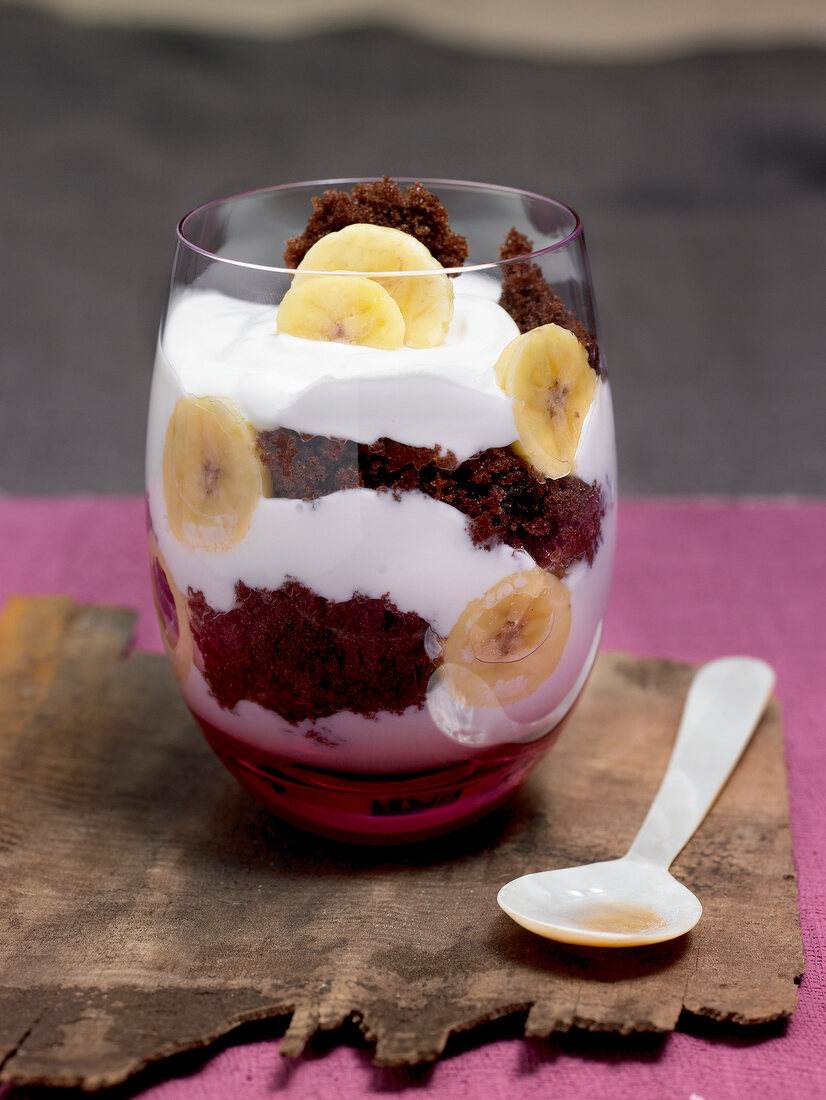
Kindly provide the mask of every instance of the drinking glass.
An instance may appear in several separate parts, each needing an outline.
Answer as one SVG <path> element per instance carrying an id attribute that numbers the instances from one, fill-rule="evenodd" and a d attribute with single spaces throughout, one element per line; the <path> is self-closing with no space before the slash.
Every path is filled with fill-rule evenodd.
<path id="1" fill-rule="evenodd" d="M 503 802 L 551 748 L 581 693 L 597 654 L 612 570 L 616 507 L 616 466 L 610 389 L 599 344 L 582 224 L 574 211 L 555 200 L 511 188 L 455 181 L 421 181 L 449 213 L 450 230 L 467 239 L 467 256 L 439 264 L 438 230 L 412 210 L 422 185 L 409 180 L 407 215 L 360 205 L 356 227 L 336 225 L 294 266 L 300 250 L 284 256 L 286 241 L 301 239 L 317 199 L 329 191 L 363 194 L 366 181 L 332 180 L 274 187 L 211 202 L 182 219 L 153 378 L 147 446 L 148 533 L 152 581 L 164 645 L 184 698 L 213 751 L 246 790 L 281 818 L 320 834 L 357 842 L 412 841 L 462 825 Z M 380 239 L 380 263 L 369 249 Z"/>

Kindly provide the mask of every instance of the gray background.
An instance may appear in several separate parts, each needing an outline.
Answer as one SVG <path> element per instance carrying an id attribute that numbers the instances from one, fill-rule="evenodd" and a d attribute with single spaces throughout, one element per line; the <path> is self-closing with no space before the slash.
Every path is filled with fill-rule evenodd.
<path id="1" fill-rule="evenodd" d="M 585 224 L 605 349 L 615 390 L 622 491 L 626 494 L 826 494 L 826 302 L 826 50 L 813 47 L 710 51 L 655 61 L 562 61 L 476 53 L 375 26 L 278 40 L 82 26 L 0 2 L 0 103 L 3 107 L 0 170 L 0 430 L 0 490 L 17 493 L 141 492 L 145 416 L 155 336 L 173 252 L 175 223 L 186 210 L 213 197 L 274 183 L 328 176 L 383 174 L 469 178 L 539 190 L 576 206 Z"/>

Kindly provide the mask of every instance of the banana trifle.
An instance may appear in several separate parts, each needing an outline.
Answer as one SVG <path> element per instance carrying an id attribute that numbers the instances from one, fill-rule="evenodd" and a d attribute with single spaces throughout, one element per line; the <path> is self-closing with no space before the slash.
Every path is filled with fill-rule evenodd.
<path id="1" fill-rule="evenodd" d="M 508 227 L 490 264 L 469 261 L 466 239 L 451 228 L 441 200 L 419 183 L 406 188 L 387 179 L 314 195 L 309 221 L 280 243 L 285 294 L 263 295 L 257 265 L 246 263 L 257 288 L 234 294 L 231 280 L 213 277 L 220 260 L 172 294 L 159 345 L 150 410 L 147 474 L 152 577 L 164 641 L 185 699 L 214 749 L 248 789 L 287 818 L 336 835 L 419 835 L 500 802 L 547 749 L 586 681 L 598 647 L 613 558 L 616 477 L 610 393 L 594 337 L 548 282 L 523 226 Z"/>

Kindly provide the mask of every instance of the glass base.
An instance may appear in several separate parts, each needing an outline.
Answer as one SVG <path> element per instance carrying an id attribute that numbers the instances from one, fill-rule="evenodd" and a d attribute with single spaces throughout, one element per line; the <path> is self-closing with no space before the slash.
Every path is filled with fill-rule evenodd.
<path id="1" fill-rule="evenodd" d="M 506 745 L 482 751 L 474 759 L 423 772 L 380 775 L 333 771 L 291 762 L 240 742 L 194 715 L 213 751 L 246 791 L 269 810 L 290 823 L 320 835 L 341 841 L 365 844 L 392 844 L 420 841 L 453 830 L 495 809 L 516 789 L 550 749 L 561 732 L 564 721 L 539 739 L 523 745 Z"/>

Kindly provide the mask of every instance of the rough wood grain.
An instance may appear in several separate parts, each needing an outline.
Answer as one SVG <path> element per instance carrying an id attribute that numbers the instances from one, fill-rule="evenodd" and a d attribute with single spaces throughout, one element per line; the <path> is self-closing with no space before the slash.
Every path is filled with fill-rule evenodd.
<path id="1" fill-rule="evenodd" d="M 95 1089 L 122 1080 L 152 1060 L 210 1042 L 244 1020 L 291 1015 L 282 1050 L 297 1055 L 314 1032 L 355 1019 L 375 1045 L 377 1063 L 401 1066 L 439 1057 L 450 1034 L 511 1013 L 526 1013 L 525 1034 L 536 1038 L 575 1027 L 622 1032 L 673 1030 L 681 1012 L 752 1025 L 791 1014 L 803 963 L 789 829 L 779 708 L 773 703 L 731 783 L 674 869 L 702 899 L 706 915 L 691 935 L 669 945 L 615 953 L 563 948 L 529 935 L 505 918 L 494 902 L 497 889 L 515 874 L 621 854 L 634 834 L 664 769 L 692 669 L 620 654 L 602 654 L 581 707 L 544 765 L 506 810 L 447 839 L 394 851 L 352 849 L 315 839 L 279 823 L 240 792 L 203 744 L 161 656 L 127 652 L 132 624 L 130 612 L 47 599 L 10 601 L 0 627 L 0 1080 Z"/>

